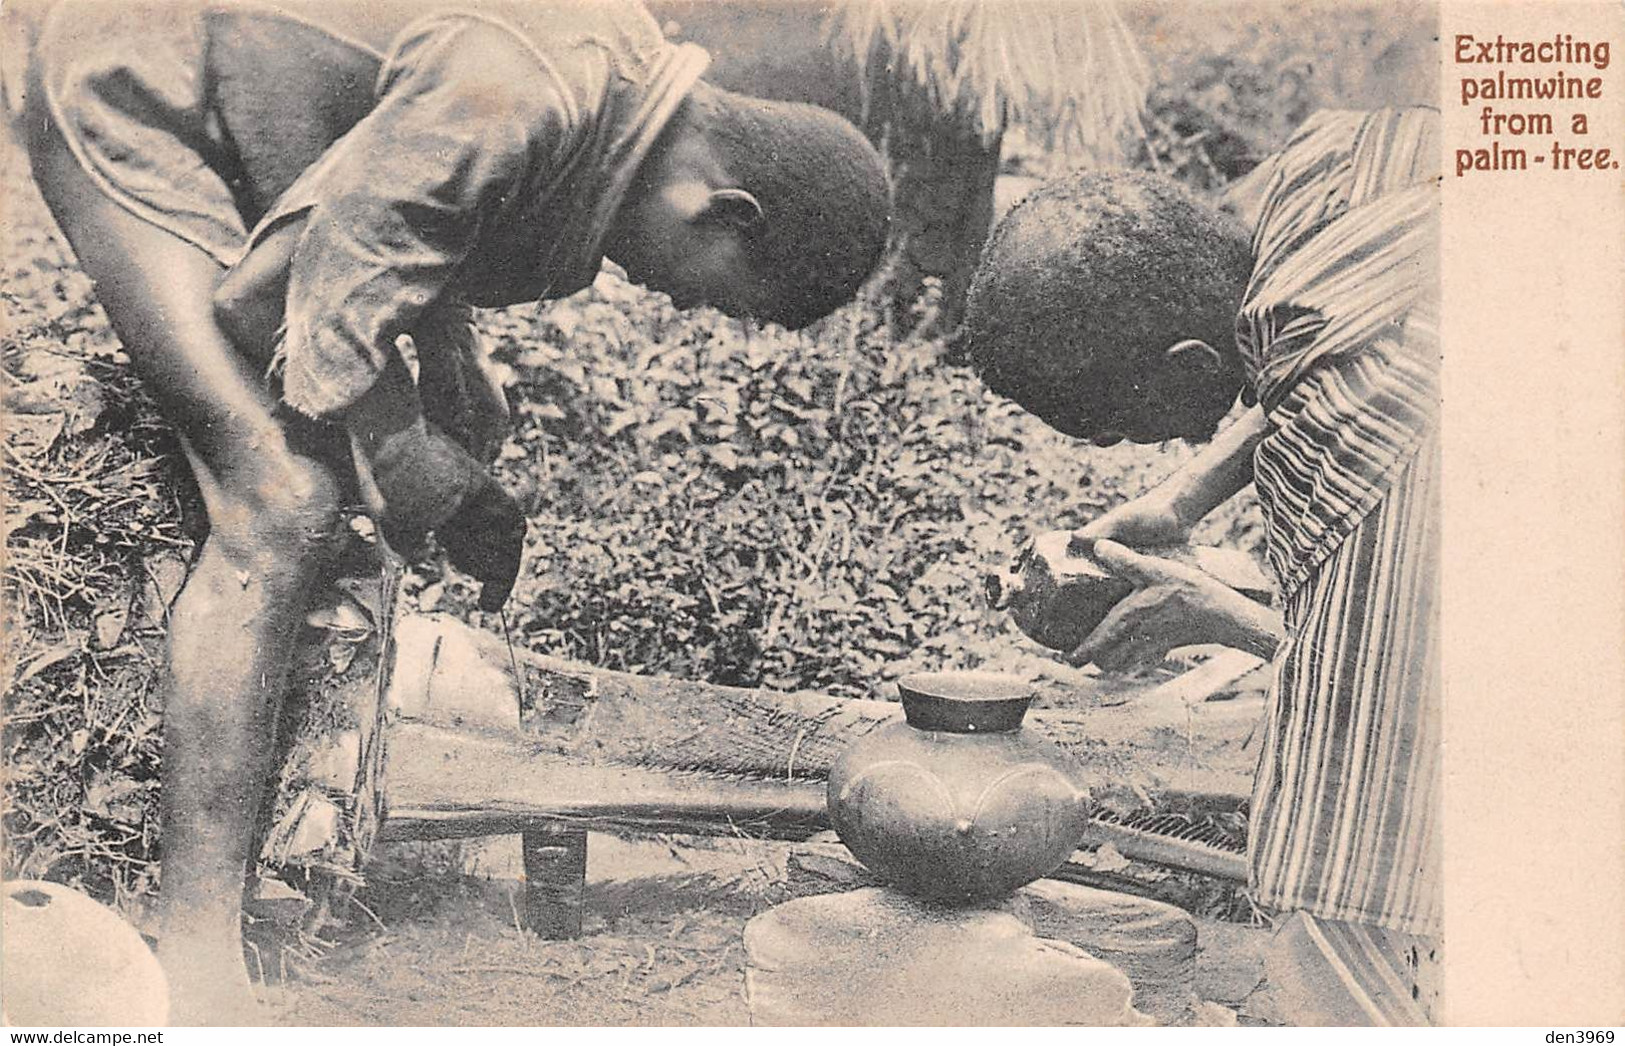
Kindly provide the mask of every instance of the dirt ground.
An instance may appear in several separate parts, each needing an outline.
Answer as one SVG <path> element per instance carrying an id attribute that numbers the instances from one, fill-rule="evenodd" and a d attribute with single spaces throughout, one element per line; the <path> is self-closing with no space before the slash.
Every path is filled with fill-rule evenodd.
<path id="1" fill-rule="evenodd" d="M 782 881 L 788 845 L 739 840 L 624 840 L 596 834 L 591 838 L 583 938 L 572 941 L 544 941 L 519 927 L 522 900 L 516 839 L 493 840 L 482 846 L 432 849 L 405 846 L 387 855 L 362 898 L 369 914 L 358 910 L 332 932 L 333 947 L 315 959 L 260 954 L 273 985 L 267 990 L 270 1023 L 292 1026 L 746 1026 L 744 925 L 751 916 L 787 896 Z M 1200 919 L 1198 996 L 1232 1008 L 1259 983 L 1264 930 Z"/>
<path id="2" fill-rule="evenodd" d="M 574 941 L 544 941 L 519 926 L 523 902 L 516 837 L 492 840 L 482 846 L 397 847 L 384 855 L 357 907 L 331 934 L 336 944 L 316 958 L 261 955 L 275 984 L 268 990 L 271 1022 L 289 1025 L 478 1025 L 708 1026 L 745 1024 L 743 925 L 769 902 L 765 889 L 782 867 L 781 847 L 696 841 L 698 847 L 659 841 L 625 841 L 595 834 L 591 839 L 583 937 Z"/>

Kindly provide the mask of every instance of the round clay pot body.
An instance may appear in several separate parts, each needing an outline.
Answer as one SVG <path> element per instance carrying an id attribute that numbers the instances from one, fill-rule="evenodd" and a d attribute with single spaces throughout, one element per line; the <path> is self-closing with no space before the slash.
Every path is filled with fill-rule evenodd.
<path id="1" fill-rule="evenodd" d="M 160 964 L 138 932 L 111 909 L 64 885 L 38 881 L 5 882 L 0 898 L 0 1012 L 6 1024 L 25 1026 L 77 1025 L 83 1027 L 163 1026 L 168 1019 L 169 985 Z"/>
<path id="2" fill-rule="evenodd" d="M 970 672 L 910 677 L 900 684 L 906 718 L 891 722 L 853 744 L 831 770 L 828 787 L 829 810 L 836 832 L 856 857 L 880 877 L 908 893 L 945 903 L 966 904 L 1006 894 L 1053 871 L 1074 851 L 1087 825 L 1092 803 L 1068 754 L 1020 726 L 1032 694 L 1018 683 L 1002 685 L 1018 697 L 943 697 L 943 691 L 963 690 L 968 678 L 984 690 L 990 677 Z"/>

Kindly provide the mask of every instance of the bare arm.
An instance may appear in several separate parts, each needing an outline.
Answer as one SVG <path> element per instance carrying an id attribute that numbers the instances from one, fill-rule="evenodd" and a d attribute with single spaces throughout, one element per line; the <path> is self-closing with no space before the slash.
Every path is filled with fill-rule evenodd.
<path id="1" fill-rule="evenodd" d="M 1182 468 L 1159 485 L 1103 515 L 1078 532 L 1083 537 L 1114 540 L 1131 546 L 1150 547 L 1187 542 L 1191 530 L 1206 516 L 1253 480 L 1253 453 L 1270 428 L 1261 408 L 1254 407 L 1225 429 Z"/>
<path id="2" fill-rule="evenodd" d="M 1262 408 L 1255 406 L 1221 432 L 1188 463 L 1157 488 L 1168 488 L 1166 495 L 1178 518 L 1191 527 L 1249 484 L 1253 478 L 1254 451 L 1270 429 Z"/>
<path id="3" fill-rule="evenodd" d="M 1113 542 L 1098 542 L 1094 550 L 1095 557 L 1113 573 L 1133 582 L 1136 590 L 1117 604 L 1069 658 L 1076 664 L 1094 663 L 1106 670 L 1121 670 L 1135 665 L 1156 663 L 1175 647 L 1216 642 L 1267 659 L 1273 657 L 1285 632 L 1280 611 L 1260 606 L 1202 572 L 1185 565 L 1139 553 Z"/>
<path id="4" fill-rule="evenodd" d="M 1174 647 L 1214 641 L 1265 658 L 1272 657 L 1285 632 L 1280 612 L 1260 606 L 1199 571 L 1169 561 L 1135 553 L 1123 544 L 1170 544 L 1186 540 L 1195 524 L 1253 480 L 1254 451 L 1270 429 L 1262 409 L 1254 406 L 1163 484 L 1101 517 L 1081 533 L 1112 540 L 1095 544 L 1095 556 L 1110 570 L 1134 582 L 1137 590 L 1117 605 L 1070 658 L 1077 664 L 1093 662 L 1110 671 L 1157 661 Z"/>
<path id="5" fill-rule="evenodd" d="M 283 326 L 289 277 L 295 249 L 306 222 L 302 216 L 284 223 L 256 242 L 244 257 L 227 274 L 214 293 L 214 311 L 217 322 L 239 351 L 262 366 L 270 363 Z"/>

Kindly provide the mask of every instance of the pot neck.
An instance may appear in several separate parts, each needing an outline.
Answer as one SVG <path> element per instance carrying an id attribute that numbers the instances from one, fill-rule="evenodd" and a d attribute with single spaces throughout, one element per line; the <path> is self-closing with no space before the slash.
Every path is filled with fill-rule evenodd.
<path id="1" fill-rule="evenodd" d="M 971 700 L 905 694 L 902 699 L 906 721 L 914 728 L 929 732 L 967 735 L 1012 733 L 1020 730 L 1033 697 Z"/>

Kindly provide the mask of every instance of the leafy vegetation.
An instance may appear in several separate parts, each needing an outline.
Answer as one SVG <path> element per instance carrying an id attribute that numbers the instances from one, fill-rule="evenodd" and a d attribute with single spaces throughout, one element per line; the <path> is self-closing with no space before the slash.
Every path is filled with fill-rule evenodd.
<path id="1" fill-rule="evenodd" d="M 939 341 L 915 340 L 878 290 L 808 333 L 749 330 L 712 312 L 683 313 L 608 276 L 588 292 L 546 309 L 518 308 L 483 316 L 484 333 L 507 372 L 516 423 L 499 468 L 531 510 L 530 554 L 509 614 L 517 642 L 617 669 L 864 696 L 905 670 L 973 665 L 1064 680 L 1077 671 L 1052 660 L 986 607 L 980 580 L 1036 531 L 1079 524 L 1173 470 L 1189 452 L 1180 446 L 1099 450 L 1069 442 L 985 391 Z M 7 318 L 0 345 L 5 403 L 4 734 L 5 874 L 74 882 L 136 914 L 156 887 L 159 694 L 165 607 L 181 581 L 190 540 L 181 508 L 191 489 L 171 438 L 140 391 L 83 278 L 57 240 L 12 148 L 5 146 L 6 216 L 0 285 Z M 1261 24 L 1233 18 L 1199 35 L 1180 29 L 1173 7 L 1131 18 L 1157 76 L 1151 144 L 1140 159 L 1209 189 L 1241 172 L 1241 163 L 1216 156 L 1219 129 L 1238 138 L 1252 161 L 1277 144 L 1305 109 L 1336 98 L 1327 85 L 1348 39 L 1361 43 L 1352 63 L 1412 30 L 1404 17 L 1340 6 L 1345 39 L 1332 40 L 1332 19 L 1320 15 L 1283 34 L 1294 13 L 1272 6 Z M 462 611 L 472 606 L 463 582 L 431 565 L 414 570 L 406 590 L 420 608 Z M 1240 503 L 1210 522 L 1201 538 L 1249 547 L 1257 542 L 1257 516 Z"/>
<path id="2" fill-rule="evenodd" d="M 1051 666 L 987 605 L 981 582 L 1035 529 L 1081 524 L 1137 485 L 1148 461 L 1172 464 L 1176 453 L 1154 451 L 1097 461 L 984 390 L 968 371 L 945 363 L 942 343 L 899 337 L 875 299 L 846 310 L 813 335 L 751 330 L 712 312 L 681 315 L 660 300 L 607 278 L 589 295 L 528 322 L 509 312 L 487 328 L 512 373 L 520 420 L 503 462 L 509 484 L 530 498 L 532 533 L 526 575 L 518 590 L 518 629 L 533 646 L 610 667 L 735 683 L 863 695 L 903 670 L 995 663 L 1033 674 Z"/>

